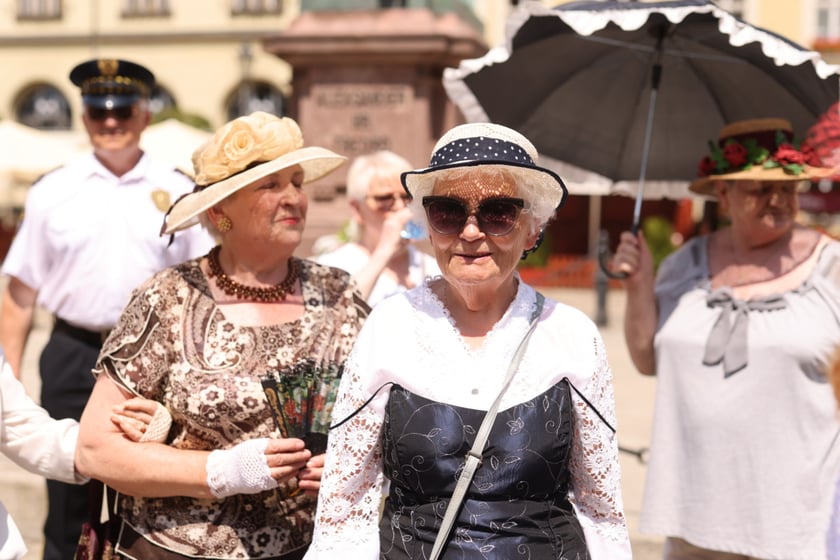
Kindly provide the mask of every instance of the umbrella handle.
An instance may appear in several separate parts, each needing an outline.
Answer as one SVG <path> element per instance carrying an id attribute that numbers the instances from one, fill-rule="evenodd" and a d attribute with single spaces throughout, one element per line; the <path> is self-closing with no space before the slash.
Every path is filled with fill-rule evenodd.
<path id="1" fill-rule="evenodd" d="M 607 231 L 602 231 L 599 239 L 598 252 L 598 263 L 603 273 L 608 277 L 614 279 L 625 279 L 630 275 L 625 272 L 615 272 L 610 269 L 610 261 L 612 256 L 609 250 L 609 235 Z M 631 231 L 635 237 L 639 229 L 639 223 L 634 220 Z"/>
<path id="2" fill-rule="evenodd" d="M 609 267 L 609 262 L 612 256 L 606 246 L 599 247 L 598 258 L 599 265 L 603 273 L 608 277 L 614 279 L 624 279 L 630 275 L 625 272 L 613 272 Z"/>

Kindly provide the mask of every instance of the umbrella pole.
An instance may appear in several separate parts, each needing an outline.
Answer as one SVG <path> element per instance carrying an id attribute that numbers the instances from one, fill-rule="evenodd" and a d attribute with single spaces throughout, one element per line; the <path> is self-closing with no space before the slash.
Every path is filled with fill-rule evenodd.
<path id="1" fill-rule="evenodd" d="M 640 226 L 642 201 L 644 196 L 644 187 L 655 112 L 656 100 L 662 73 L 662 42 L 665 35 L 666 28 L 662 26 L 659 30 L 656 52 L 656 60 L 652 67 L 651 84 L 651 92 L 643 142 L 639 181 L 635 200 L 633 218 L 631 230 L 634 236 L 638 233 Z M 606 243 L 601 243 L 599 250 L 599 264 L 606 275 L 611 278 L 618 279 L 627 278 L 628 274 L 624 272 L 613 272 L 607 264 L 610 258 L 609 249 Z"/>
<path id="2" fill-rule="evenodd" d="M 631 229 L 635 236 L 640 226 L 640 218 L 642 202 L 644 195 L 644 187 L 646 176 L 646 170 L 648 162 L 657 95 L 662 72 L 662 66 L 659 60 L 654 65 L 652 70 L 652 87 L 649 102 L 649 106 L 643 143 L 642 158 L 637 192 L 635 200 L 632 227 Z"/>

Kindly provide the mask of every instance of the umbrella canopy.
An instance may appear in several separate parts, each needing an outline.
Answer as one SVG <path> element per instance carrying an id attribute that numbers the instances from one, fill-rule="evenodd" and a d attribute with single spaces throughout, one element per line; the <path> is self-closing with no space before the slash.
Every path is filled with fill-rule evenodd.
<path id="1" fill-rule="evenodd" d="M 64 164 L 89 148 L 88 139 L 85 134 L 72 131 L 47 131 L 34 128 L 9 120 L 0 121 L 0 175 L 10 176 L 20 181 L 31 182 L 42 174 Z"/>
<path id="2" fill-rule="evenodd" d="M 0 121 L 0 208 L 15 208 L 23 206 L 29 185 L 41 175 L 66 163 L 89 148 L 88 139 L 85 134 L 72 131 L 46 131 L 26 126 L 10 120 Z"/>
<path id="3" fill-rule="evenodd" d="M 825 63 L 816 52 L 805 49 L 771 32 L 749 25 L 707 0 L 681 0 L 664 2 L 575 2 L 552 9 L 535 2 L 524 2 L 508 19 L 505 44 L 443 73 L 445 90 L 469 121 L 490 121 L 516 128 L 532 141 L 545 159 L 541 162 L 561 174 L 572 194 L 605 194 L 617 192 L 636 196 L 641 178 L 646 198 L 688 196 L 687 186 L 696 176 L 698 162 L 725 123 L 746 118 L 779 117 L 791 120 L 798 137 L 838 98 L 838 67 Z"/>

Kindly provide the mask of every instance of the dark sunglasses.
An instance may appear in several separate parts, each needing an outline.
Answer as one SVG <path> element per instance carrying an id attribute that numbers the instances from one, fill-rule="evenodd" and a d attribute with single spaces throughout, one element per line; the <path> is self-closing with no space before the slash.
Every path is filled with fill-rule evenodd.
<path id="1" fill-rule="evenodd" d="M 454 235 L 460 233 L 465 226 L 469 216 L 475 215 L 480 230 L 489 236 L 502 236 L 512 232 L 525 205 L 523 198 L 490 198 L 479 203 L 476 209 L 470 210 L 465 202 L 455 198 L 436 196 L 425 196 L 422 202 L 431 228 L 438 233 L 444 235 Z"/>
<path id="2" fill-rule="evenodd" d="M 397 199 L 401 199 L 406 206 L 410 202 L 411 198 L 407 193 L 393 194 L 379 195 L 371 195 L 366 198 L 373 199 L 377 209 L 385 211 L 392 209 Z"/>
<path id="3" fill-rule="evenodd" d="M 134 115 L 134 107 L 130 105 L 110 109 L 91 107 L 87 107 L 87 114 L 90 119 L 94 121 L 105 121 L 109 116 L 113 116 L 116 120 L 130 120 Z"/>

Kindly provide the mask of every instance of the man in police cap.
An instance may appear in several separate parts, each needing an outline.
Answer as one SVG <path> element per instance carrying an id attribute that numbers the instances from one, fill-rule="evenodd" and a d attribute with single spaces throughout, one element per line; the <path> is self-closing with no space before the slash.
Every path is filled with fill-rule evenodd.
<path id="1" fill-rule="evenodd" d="M 1 269 L 9 280 L 3 293 L 0 320 L 0 343 L 15 374 L 20 377 L 21 360 L 37 304 L 55 314 L 54 328 L 40 358 L 41 403 L 54 418 L 79 418 L 95 382 L 91 372 L 105 336 L 117 320 L 134 287 L 159 270 L 208 251 L 213 239 L 201 227 L 178 235 L 172 242 L 159 236 L 162 220 L 172 201 L 194 187 L 186 176 L 149 158 L 139 147 L 141 133 L 151 121 L 147 102 L 155 77 L 144 66 L 124 60 L 97 59 L 78 64 L 70 74 L 71 81 L 81 89 L 84 111 L 82 118 L 94 152 L 43 176 L 29 190 L 23 220 Z M 44 559 L 72 560 L 81 527 L 88 514 L 88 488 L 47 481 L 49 507 L 45 530 Z"/>

